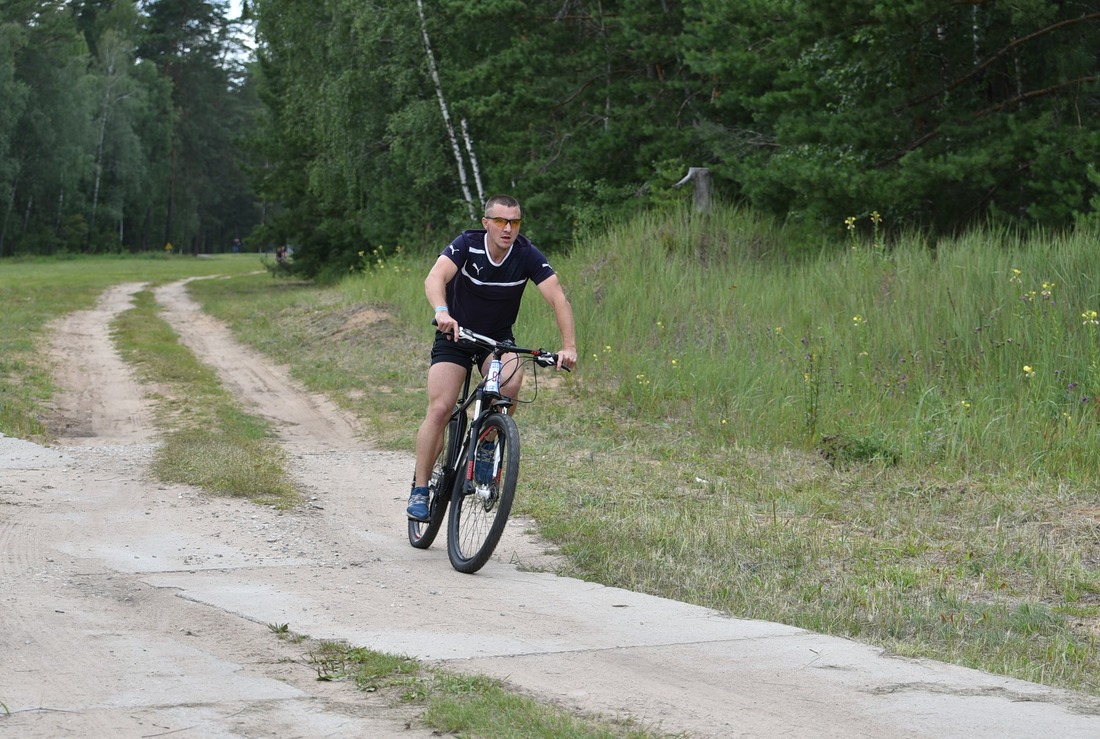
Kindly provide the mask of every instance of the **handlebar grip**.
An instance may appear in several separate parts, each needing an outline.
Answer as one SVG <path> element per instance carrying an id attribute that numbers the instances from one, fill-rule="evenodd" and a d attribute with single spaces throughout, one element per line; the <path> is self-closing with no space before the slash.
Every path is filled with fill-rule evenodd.
<path id="1" fill-rule="evenodd" d="M 537 364 L 546 367 L 553 367 L 557 365 L 558 361 L 558 354 L 545 352 L 535 356 L 534 359 Z M 568 372 L 571 371 L 570 368 L 562 366 L 564 367 L 560 368 Z"/>
<path id="2" fill-rule="evenodd" d="M 431 321 L 431 325 L 438 328 L 438 324 L 437 319 L 433 317 Z M 442 332 L 442 335 L 448 337 L 453 337 L 453 332 Z"/>

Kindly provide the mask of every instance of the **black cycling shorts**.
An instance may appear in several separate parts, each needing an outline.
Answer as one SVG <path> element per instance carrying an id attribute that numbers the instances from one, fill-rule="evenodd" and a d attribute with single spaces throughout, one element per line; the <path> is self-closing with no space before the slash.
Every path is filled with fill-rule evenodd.
<path id="1" fill-rule="evenodd" d="M 490 350 L 467 341 L 453 342 L 449 336 L 445 336 L 437 330 L 431 353 L 431 364 L 446 362 L 456 364 L 468 369 L 473 362 L 480 369 L 490 354 Z M 510 336 L 509 340 L 515 341 Z"/>

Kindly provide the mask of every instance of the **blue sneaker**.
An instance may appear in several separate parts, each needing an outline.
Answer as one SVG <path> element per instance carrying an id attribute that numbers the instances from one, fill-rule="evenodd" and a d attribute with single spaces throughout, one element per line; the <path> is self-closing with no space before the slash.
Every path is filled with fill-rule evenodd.
<path id="1" fill-rule="evenodd" d="M 482 442 L 478 448 L 475 458 L 474 481 L 477 483 L 486 484 L 492 482 L 496 442 L 486 440 Z"/>
<path id="2" fill-rule="evenodd" d="M 406 510 L 408 518 L 416 521 L 425 522 L 429 521 L 430 517 L 430 512 L 428 506 L 428 487 L 418 487 L 412 489 L 408 505 Z"/>

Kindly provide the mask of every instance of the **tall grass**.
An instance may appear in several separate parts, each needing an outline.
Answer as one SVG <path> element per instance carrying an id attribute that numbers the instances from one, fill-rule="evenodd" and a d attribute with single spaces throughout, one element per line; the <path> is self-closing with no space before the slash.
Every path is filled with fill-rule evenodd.
<path id="1" fill-rule="evenodd" d="M 1099 309 L 1100 251 L 1091 235 L 1022 237 L 1004 232 L 980 232 L 931 245 L 912 235 L 887 248 L 870 238 L 796 262 L 758 257 L 761 252 L 782 253 L 782 232 L 732 210 L 706 219 L 686 211 L 636 220 L 579 247 L 562 267 L 581 329 L 584 369 L 616 389 L 618 405 L 636 418 L 673 418 L 726 444 L 815 447 L 827 439 L 838 452 L 872 454 L 914 466 L 935 464 L 970 470 L 1026 470 L 1080 476 L 1095 474 L 1100 459 L 1093 453 L 1100 438 L 1100 326 L 1090 312 Z M 546 336 L 556 335 L 546 311 L 539 309 L 522 316 L 523 330 Z"/>
<path id="2" fill-rule="evenodd" d="M 600 412 L 644 422 L 656 421 L 689 431 L 702 450 L 739 446 L 775 449 L 793 447 L 816 451 L 835 464 L 873 460 L 920 469 L 933 466 L 965 472 L 1039 473 L 1085 480 L 1098 471 L 1100 432 L 1100 254 L 1095 233 L 1025 235 L 1002 230 L 977 231 L 932 244 L 913 234 L 886 245 L 876 224 L 837 223 L 838 244 L 791 244 L 792 232 L 739 209 L 720 209 L 707 218 L 686 209 L 652 214 L 619 225 L 554 260 L 573 303 L 579 329 L 581 367 L 568 382 L 580 398 L 599 403 Z M 368 304 L 380 312 L 372 331 L 404 335 L 411 351 L 430 336 L 420 281 L 437 255 L 433 248 L 412 254 L 399 250 L 395 258 L 363 253 L 363 272 L 339 284 L 325 299 L 346 319 Z M 558 339 L 552 314 L 531 288 L 520 317 L 518 341 L 550 346 Z M 400 394 L 418 390 L 427 353 L 380 354 L 386 386 Z M 406 406 L 400 398 L 378 428 L 380 434 Z M 343 340 L 350 336 L 338 315 L 327 329 Z M 310 332 L 308 312 L 296 322 L 306 338 Z M 336 351 L 329 362 L 347 364 L 346 352 Z"/>
<path id="3" fill-rule="evenodd" d="M 911 235 L 886 244 L 877 225 L 861 220 L 850 233 L 839 216 L 834 244 L 802 243 L 794 232 L 737 210 L 719 210 L 707 219 L 686 211 L 656 214 L 626 223 L 553 259 L 576 312 L 582 362 L 572 375 L 545 375 L 534 413 L 520 413 L 525 458 L 516 509 L 537 519 L 541 533 L 568 556 L 570 575 L 879 644 L 898 653 L 935 657 L 1023 678 L 1100 692 L 1100 576 L 1095 548 L 1100 499 L 1091 480 L 1096 471 L 1096 302 L 1097 253 L 1090 235 L 1022 235 L 991 230 L 931 244 Z M 326 290 L 259 280 L 205 281 L 193 287 L 210 309 L 231 320 L 247 339 L 296 366 L 298 376 L 374 423 L 374 443 L 408 451 L 423 410 L 430 314 L 421 283 L 439 250 L 427 247 L 386 259 L 364 254 L 364 272 Z M 553 347 L 558 335 L 551 313 L 531 288 L 517 328 L 520 343 Z"/>

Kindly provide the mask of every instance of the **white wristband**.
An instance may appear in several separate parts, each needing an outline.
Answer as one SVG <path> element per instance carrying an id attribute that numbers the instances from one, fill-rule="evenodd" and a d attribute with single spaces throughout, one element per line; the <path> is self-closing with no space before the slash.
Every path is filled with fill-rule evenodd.
<path id="1" fill-rule="evenodd" d="M 443 305 L 435 307 L 435 313 L 437 314 L 441 312 L 448 311 L 448 307 L 446 305 Z"/>

